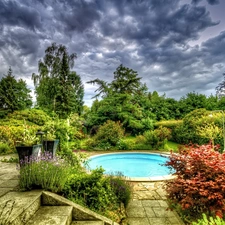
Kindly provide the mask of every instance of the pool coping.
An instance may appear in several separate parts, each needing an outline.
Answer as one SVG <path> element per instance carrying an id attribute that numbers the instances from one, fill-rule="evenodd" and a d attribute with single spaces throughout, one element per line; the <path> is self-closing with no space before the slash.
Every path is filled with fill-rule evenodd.
<path id="1" fill-rule="evenodd" d="M 162 181 L 171 180 L 175 178 L 176 176 L 171 174 L 169 175 L 160 176 L 146 177 L 126 177 L 125 175 L 125 180 L 135 182 L 151 182 Z M 122 152 L 114 152 L 106 153 L 106 152 L 93 155 L 87 158 L 92 158 L 96 157 L 100 155 L 116 154 L 133 153 L 141 153 L 152 154 L 156 154 L 164 156 L 169 156 L 170 154 L 171 153 L 161 152 L 146 152 L 140 151 L 142 152 L 136 151 L 126 151 Z"/>

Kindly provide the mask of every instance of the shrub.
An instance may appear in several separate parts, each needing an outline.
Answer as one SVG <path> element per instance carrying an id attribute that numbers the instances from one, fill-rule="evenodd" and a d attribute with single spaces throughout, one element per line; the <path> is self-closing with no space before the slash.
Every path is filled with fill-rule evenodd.
<path id="1" fill-rule="evenodd" d="M 158 138 L 155 131 L 147 131 L 145 132 L 144 132 L 143 136 L 145 137 L 146 141 L 146 143 L 152 146 L 152 148 L 157 148 L 158 146 L 159 139 Z"/>
<path id="2" fill-rule="evenodd" d="M 10 147 L 8 144 L 1 142 L 0 143 L 0 154 L 5 154 L 10 153 L 11 148 Z M 12 151 L 11 152 L 12 154 Z"/>
<path id="3" fill-rule="evenodd" d="M 225 225 L 225 221 L 219 217 L 217 215 L 216 218 L 211 217 L 207 218 L 206 214 L 203 214 L 202 216 L 203 218 L 198 220 L 197 222 L 193 222 L 192 225 Z"/>
<path id="4" fill-rule="evenodd" d="M 147 140 L 145 136 L 143 135 L 138 135 L 137 137 L 136 135 L 135 144 L 143 144 L 147 143 Z M 147 131 L 145 133 L 146 136 L 151 134 L 153 132 Z"/>
<path id="5" fill-rule="evenodd" d="M 158 137 L 159 141 L 160 142 L 164 143 L 166 140 L 170 140 L 171 138 L 171 129 L 164 127 L 160 126 L 159 128 L 155 129 L 156 136 Z"/>
<path id="6" fill-rule="evenodd" d="M 120 122 L 116 122 L 108 120 L 108 121 L 103 124 L 103 125 L 99 127 L 99 129 L 95 137 L 97 139 L 95 140 L 99 140 L 102 142 L 108 143 L 113 146 L 115 146 L 120 139 L 124 136 L 124 131 Z"/>
<path id="7" fill-rule="evenodd" d="M 100 168 L 94 170 L 89 174 L 80 172 L 78 173 L 74 172 L 69 178 L 67 183 L 64 188 L 63 193 L 67 198 L 73 201 L 89 208 L 95 211 L 99 211 L 104 212 L 102 211 L 113 209 L 117 207 L 116 195 L 113 192 L 108 179 L 104 178 L 103 173 L 104 170 Z"/>
<path id="8" fill-rule="evenodd" d="M 96 135 L 95 135 L 90 139 L 87 141 L 86 142 L 87 147 L 91 149 L 102 149 L 107 150 L 111 148 L 111 147 L 115 147 L 121 139 L 122 138 L 124 137 L 124 131 L 120 122 L 116 122 L 108 120 L 107 122 L 106 122 L 101 126 L 99 128 Z"/>
<path id="9" fill-rule="evenodd" d="M 44 111 L 37 109 L 25 109 L 27 110 L 15 111 L 11 114 L 8 115 L 8 117 L 10 120 L 14 119 L 23 121 L 25 120 L 37 125 L 42 126 L 48 121 L 50 120 L 50 117 Z"/>
<path id="10" fill-rule="evenodd" d="M 187 146 L 179 150 L 179 154 L 171 154 L 170 159 L 166 165 L 173 169 L 177 177 L 173 180 L 167 182 L 167 188 L 168 196 L 172 203 L 180 206 L 183 214 L 193 216 L 199 215 L 199 213 L 205 213 L 219 216 L 225 213 L 225 184 L 225 153 L 222 154 L 217 151 L 213 150 L 211 145 L 205 145 L 199 146 L 195 146 Z"/>
<path id="11" fill-rule="evenodd" d="M 26 159 L 22 162 L 20 162 L 21 167 L 20 168 L 20 176 L 19 185 L 20 189 L 24 191 L 39 188 L 52 191 L 55 192 L 59 192 L 63 189 L 64 185 L 65 184 L 70 171 L 70 168 L 66 162 L 66 161 L 58 157 L 53 157 L 51 153 L 45 152 L 42 156 L 38 158 L 34 158 Z"/>
<path id="12" fill-rule="evenodd" d="M 132 191 L 131 186 L 128 181 L 125 180 L 123 175 L 119 173 L 117 173 L 116 176 L 112 175 L 110 177 L 110 184 L 112 188 L 113 191 L 117 197 L 117 202 L 119 203 L 123 203 L 126 208 L 131 198 Z"/>
<path id="13" fill-rule="evenodd" d="M 157 128 L 161 126 L 164 127 L 172 129 L 178 126 L 179 125 L 183 124 L 183 121 L 181 120 L 167 120 L 165 121 L 159 121 L 155 122 L 154 126 Z"/>

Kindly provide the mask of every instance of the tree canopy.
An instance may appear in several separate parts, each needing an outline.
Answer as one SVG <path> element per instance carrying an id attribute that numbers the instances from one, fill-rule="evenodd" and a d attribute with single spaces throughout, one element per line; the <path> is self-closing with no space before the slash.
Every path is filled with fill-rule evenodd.
<path id="1" fill-rule="evenodd" d="M 37 99 L 37 105 L 43 109 L 47 111 L 53 111 L 58 114 L 60 118 L 65 118 L 72 113 L 81 113 L 83 104 L 84 88 L 81 81 L 80 76 L 76 74 L 76 72 L 70 70 L 73 68 L 76 57 L 76 53 L 69 54 L 67 49 L 65 46 L 54 43 L 46 49 L 44 59 L 39 61 L 38 70 L 40 74 L 32 74 L 32 78 L 34 82 Z"/>
<path id="2" fill-rule="evenodd" d="M 13 73 L 11 68 L 9 68 L 8 73 L 8 74 L 3 77 L 0 81 L 0 109 L 1 111 L 5 111 L 12 112 L 16 110 L 21 110 L 32 107 L 32 98 L 30 94 L 31 90 L 29 89 L 28 88 L 26 83 L 23 79 L 16 80 L 12 73 Z"/>

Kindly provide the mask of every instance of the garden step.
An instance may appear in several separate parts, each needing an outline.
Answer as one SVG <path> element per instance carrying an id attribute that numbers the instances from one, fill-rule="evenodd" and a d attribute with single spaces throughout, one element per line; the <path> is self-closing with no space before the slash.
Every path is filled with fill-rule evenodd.
<path id="1" fill-rule="evenodd" d="M 73 225 L 104 225 L 104 222 L 102 221 L 74 221 L 70 224 Z"/>
<path id="2" fill-rule="evenodd" d="M 28 222 L 26 225 L 66 225 L 70 225 L 72 220 L 72 213 L 73 207 L 71 206 L 41 206 L 40 208 Z"/>
<path id="3" fill-rule="evenodd" d="M 26 224 L 29 219 L 33 216 L 40 207 L 41 203 L 41 199 L 42 191 L 36 190 L 35 191 L 21 192 L 9 192 L 1 197 L 0 198 L 0 224 L 21 225 L 22 225 Z"/>

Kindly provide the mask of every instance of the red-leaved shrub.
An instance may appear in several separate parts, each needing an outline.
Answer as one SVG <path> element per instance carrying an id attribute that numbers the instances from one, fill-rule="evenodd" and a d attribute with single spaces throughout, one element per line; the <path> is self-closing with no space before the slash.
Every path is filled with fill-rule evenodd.
<path id="1" fill-rule="evenodd" d="M 181 208 L 184 214 L 186 212 L 190 216 L 196 216 L 200 214 L 205 213 L 213 215 L 217 215 L 221 217 L 225 212 L 225 153 L 222 154 L 217 151 L 212 149 L 212 145 L 208 145 L 196 146 L 187 146 L 180 150 L 179 154 L 171 153 L 170 158 L 166 165 L 173 169 L 177 177 L 173 180 L 167 182 L 166 188 L 168 196 L 172 203 L 178 204 Z"/>

